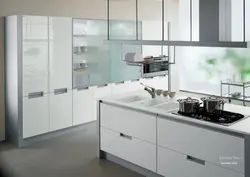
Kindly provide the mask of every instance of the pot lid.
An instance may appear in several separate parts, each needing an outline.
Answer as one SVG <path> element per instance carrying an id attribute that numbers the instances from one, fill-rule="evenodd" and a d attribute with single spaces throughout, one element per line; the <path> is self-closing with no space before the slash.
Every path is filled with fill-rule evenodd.
<path id="1" fill-rule="evenodd" d="M 176 100 L 180 103 L 199 103 L 199 100 L 197 99 L 193 99 L 190 97 L 189 97 L 185 99 L 182 99 Z"/>

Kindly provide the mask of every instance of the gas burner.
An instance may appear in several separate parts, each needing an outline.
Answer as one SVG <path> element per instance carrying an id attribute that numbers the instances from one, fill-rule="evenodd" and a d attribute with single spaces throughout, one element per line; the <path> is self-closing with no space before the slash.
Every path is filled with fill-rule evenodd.
<path id="1" fill-rule="evenodd" d="M 215 123 L 222 125 L 227 126 L 240 120 L 244 118 L 245 116 L 241 114 L 225 111 L 220 110 L 216 110 L 212 113 L 207 113 L 203 107 L 201 107 L 197 112 L 193 113 L 184 113 L 179 111 L 178 114 L 192 118 L 196 119 L 210 122 Z"/>

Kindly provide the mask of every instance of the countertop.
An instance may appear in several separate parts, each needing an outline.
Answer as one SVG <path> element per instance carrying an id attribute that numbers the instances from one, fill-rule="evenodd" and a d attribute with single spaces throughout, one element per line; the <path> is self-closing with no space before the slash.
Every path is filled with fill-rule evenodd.
<path id="1" fill-rule="evenodd" d="M 141 91 L 132 92 L 120 95 L 113 95 L 115 96 L 101 98 L 100 101 L 113 105 L 115 105 L 126 108 L 140 111 L 148 113 L 153 114 L 159 115 L 160 118 L 165 118 L 170 120 L 183 122 L 189 124 L 189 123 L 194 124 L 197 126 L 200 126 L 204 128 L 210 128 L 221 131 L 231 134 L 235 134 L 239 136 L 241 136 L 250 135 L 250 108 L 242 106 L 230 104 L 226 103 L 224 106 L 224 110 L 228 111 L 242 114 L 246 116 L 245 118 L 231 125 L 227 126 L 225 126 L 209 122 L 199 120 L 179 115 L 173 114 L 171 113 L 179 109 L 169 110 L 167 110 L 157 109 L 153 107 L 147 107 L 130 103 L 126 103 L 119 101 L 120 99 L 125 98 L 131 96 L 141 96 L 146 98 L 147 99 L 151 99 L 150 95 L 145 91 L 139 90 Z M 157 97 L 154 99 L 160 99 L 165 101 L 169 103 L 177 103 L 177 99 L 187 98 L 188 94 L 179 93 L 173 99 L 169 98 Z"/>

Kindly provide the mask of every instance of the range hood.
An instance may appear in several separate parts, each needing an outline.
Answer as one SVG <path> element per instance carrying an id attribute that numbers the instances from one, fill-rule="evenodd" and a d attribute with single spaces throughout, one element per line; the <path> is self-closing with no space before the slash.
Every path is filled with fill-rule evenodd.
<path id="1" fill-rule="evenodd" d="M 232 0 L 199 0 L 199 41 L 191 41 L 171 40 L 169 33 L 168 36 L 168 40 L 124 40 L 110 39 L 108 35 L 108 39 L 103 43 L 110 44 L 138 45 L 148 45 L 171 46 L 185 46 L 208 47 L 218 47 L 241 48 L 250 48 L 250 43 L 245 41 L 245 0 L 242 0 L 243 27 L 242 26 L 243 39 L 240 41 L 232 41 Z M 192 1 L 194 0 L 190 0 L 190 23 L 192 23 Z M 138 7 L 136 4 L 136 23 L 138 28 Z M 162 31 L 164 31 L 165 24 L 164 15 L 162 15 Z M 108 16 L 107 20 L 109 24 L 109 10 L 110 0 L 107 0 L 108 12 Z M 165 1 L 166 0 L 162 0 L 162 7 L 164 7 Z M 168 24 L 168 29 L 169 27 L 168 33 L 171 29 L 170 24 Z M 162 8 L 162 14 L 164 14 L 164 8 Z M 192 25 L 190 25 L 190 31 L 192 31 Z M 139 0 L 135 0 L 137 5 Z M 108 33 L 109 35 L 109 26 L 108 24 Z M 181 25 L 178 26 L 181 28 Z"/>

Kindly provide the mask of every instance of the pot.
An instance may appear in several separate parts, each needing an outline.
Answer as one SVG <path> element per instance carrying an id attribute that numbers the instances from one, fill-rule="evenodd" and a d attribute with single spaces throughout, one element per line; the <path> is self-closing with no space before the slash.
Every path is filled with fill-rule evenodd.
<path id="1" fill-rule="evenodd" d="M 189 96 L 187 99 L 181 99 L 177 100 L 179 103 L 179 112 L 186 113 L 191 114 L 189 113 L 194 113 L 198 111 L 200 104 L 199 100 L 190 98 Z"/>
<path id="2" fill-rule="evenodd" d="M 203 106 L 206 112 L 211 113 L 212 113 L 216 110 L 224 110 L 224 106 L 225 102 L 222 98 L 214 97 L 209 97 L 205 98 L 201 98 L 201 99 L 203 102 Z"/>

